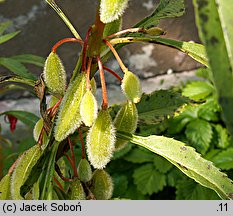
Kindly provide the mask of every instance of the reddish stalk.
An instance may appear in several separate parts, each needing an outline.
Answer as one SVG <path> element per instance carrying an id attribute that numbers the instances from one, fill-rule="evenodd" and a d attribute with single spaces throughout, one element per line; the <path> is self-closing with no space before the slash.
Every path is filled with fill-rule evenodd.
<path id="1" fill-rule="evenodd" d="M 57 109 L 59 106 L 62 100 L 62 98 L 60 98 L 57 102 L 52 108 L 53 109 L 51 109 L 49 114 L 50 118 L 52 118 L 56 115 L 57 111 Z"/>
<path id="2" fill-rule="evenodd" d="M 79 137 L 82 145 L 82 159 L 85 159 L 86 157 L 85 148 L 85 144 L 82 133 L 80 128 L 78 128 Z"/>
<path id="3" fill-rule="evenodd" d="M 105 40 L 103 40 L 105 44 L 109 47 L 112 52 L 117 60 L 123 72 L 125 73 L 125 71 L 128 71 L 128 68 L 125 66 L 117 52 L 113 46 L 110 42 L 104 39 Z"/>
<path id="4" fill-rule="evenodd" d="M 55 169 L 58 175 L 63 181 L 68 182 L 73 182 L 73 179 L 68 178 L 64 177 L 60 170 L 59 166 L 56 164 L 55 165 Z"/>
<path id="5" fill-rule="evenodd" d="M 102 109 L 106 110 L 108 107 L 108 103 L 107 90 L 105 80 L 104 73 L 103 64 L 102 64 L 100 56 L 97 56 L 98 65 L 100 73 L 100 76 L 102 88 L 102 96 L 103 98 Z"/>
<path id="6" fill-rule="evenodd" d="M 54 177 L 54 181 L 61 190 L 64 191 L 64 189 L 60 182 L 57 180 L 58 179 Z"/>
<path id="7" fill-rule="evenodd" d="M 63 43 L 72 42 L 80 43 L 82 46 L 84 42 L 82 40 L 74 38 L 65 38 L 59 41 L 53 46 L 51 51 L 55 53 L 56 53 L 57 48 L 63 44 Z"/>
<path id="8" fill-rule="evenodd" d="M 70 138 L 71 137 L 68 137 L 68 141 L 71 152 L 72 162 L 73 165 L 74 177 L 78 177 L 77 169 L 75 156 L 73 144 Z"/>
<path id="9" fill-rule="evenodd" d="M 142 28 L 129 28 L 131 29 L 126 29 L 115 33 L 106 37 L 108 39 L 123 35 L 123 34 L 130 33 L 141 33 L 139 32 L 144 33 L 146 33 L 146 30 Z"/>
<path id="10" fill-rule="evenodd" d="M 122 78 L 112 70 L 110 68 L 103 66 L 103 69 L 110 73 L 114 76 L 121 82 L 122 80 Z"/>
<path id="11" fill-rule="evenodd" d="M 87 48 L 89 39 L 92 29 L 92 28 L 91 26 L 88 30 L 88 31 L 86 35 L 83 47 L 83 51 L 82 62 L 82 71 L 86 71 L 86 66 L 87 52 Z"/>
<path id="12" fill-rule="evenodd" d="M 45 132 L 45 130 L 43 126 L 39 136 L 37 143 L 40 145 L 38 146 L 41 146 L 43 141 L 43 137 Z"/>
<path id="13" fill-rule="evenodd" d="M 89 58 L 88 62 L 87 71 L 87 78 L 86 76 L 87 82 L 86 80 L 87 84 L 87 90 L 91 90 L 90 78 L 91 66 L 93 58 Z"/>

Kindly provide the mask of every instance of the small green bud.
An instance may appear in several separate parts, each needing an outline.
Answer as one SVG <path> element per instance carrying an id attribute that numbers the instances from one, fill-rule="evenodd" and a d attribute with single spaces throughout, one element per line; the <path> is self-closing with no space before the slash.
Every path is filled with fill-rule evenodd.
<path id="1" fill-rule="evenodd" d="M 84 200 L 86 199 L 86 195 L 83 188 L 82 184 L 79 179 L 77 179 L 70 185 L 71 195 L 71 200 Z"/>
<path id="2" fill-rule="evenodd" d="M 11 183 L 11 190 L 12 198 L 18 200 L 22 200 L 23 198 L 20 194 L 20 189 L 22 185 L 23 185 L 31 171 L 32 167 L 34 166 L 41 155 L 42 152 L 39 146 L 40 145 L 35 145 L 23 153 L 23 155 L 21 155 L 19 160 L 12 174 Z"/>
<path id="3" fill-rule="evenodd" d="M 95 170 L 95 171 L 93 174 L 92 180 L 92 184 L 90 188 L 91 191 L 94 195 L 97 200 L 107 200 L 111 198 L 112 197 L 113 189 L 113 184 L 111 176 L 104 170 Z"/>
<path id="4" fill-rule="evenodd" d="M 81 159 L 80 161 L 77 169 L 79 178 L 81 181 L 85 183 L 91 180 L 92 174 L 92 170 L 90 165 L 87 159 Z"/>
<path id="5" fill-rule="evenodd" d="M 127 103 L 123 105 L 119 111 L 118 112 L 114 120 L 114 125 L 117 131 L 122 131 L 130 133 L 134 133 L 137 127 L 138 115 L 137 109 L 135 104 L 133 102 L 129 101 L 127 101 Z M 116 140 L 115 146 L 116 150 L 119 150 L 125 147 L 125 145 L 129 142 L 122 139 L 118 138 Z"/>
<path id="6" fill-rule="evenodd" d="M 65 91 L 66 87 L 66 73 L 63 65 L 62 62 L 57 54 L 53 52 L 51 52 L 47 58 L 45 64 L 43 73 L 44 79 L 45 82 L 50 91 L 56 94 L 63 95 Z"/>
<path id="7" fill-rule="evenodd" d="M 56 121 L 55 132 L 55 138 L 57 141 L 61 141 L 65 139 L 68 135 L 72 134 L 81 124 L 80 105 L 82 98 L 86 91 L 86 74 L 84 73 L 80 73 L 76 79 L 70 84 L 65 94 L 60 106 L 58 114 L 58 117 Z"/>
<path id="8" fill-rule="evenodd" d="M 11 175 L 9 172 L 8 174 L 7 174 L 1 179 L 0 184 L 0 200 L 7 200 L 11 199 L 10 183 Z"/>
<path id="9" fill-rule="evenodd" d="M 123 93 L 127 96 L 126 97 L 134 103 L 136 103 L 140 102 L 141 97 L 142 93 L 140 82 L 139 78 L 134 74 L 131 72 L 127 70 L 124 75 L 121 86 L 122 88 Z"/>
<path id="10" fill-rule="evenodd" d="M 87 91 L 83 97 L 80 106 L 80 112 L 82 119 L 83 123 L 87 126 L 90 127 L 93 123 L 95 120 L 97 116 L 98 111 L 98 107 L 97 102 L 94 96 L 91 91 Z"/>
<path id="11" fill-rule="evenodd" d="M 112 120 L 107 110 L 101 110 L 99 112 L 96 120 L 90 129 L 87 135 L 87 148 L 88 158 L 91 164 L 95 168 L 100 169 L 104 168 L 111 158 L 115 147 L 114 148 L 115 140 L 115 129 L 113 125 Z"/>
<path id="12" fill-rule="evenodd" d="M 123 15 L 124 12 L 127 7 L 128 3 L 128 0 L 101 0 L 100 7 L 100 20 L 104 23 L 109 23 L 115 20 L 116 20 Z"/>
<path id="13" fill-rule="evenodd" d="M 162 29 L 158 27 L 153 27 L 145 30 L 146 32 L 146 34 L 148 34 L 152 36 L 158 36 L 166 34 L 164 33 L 166 32 Z"/>

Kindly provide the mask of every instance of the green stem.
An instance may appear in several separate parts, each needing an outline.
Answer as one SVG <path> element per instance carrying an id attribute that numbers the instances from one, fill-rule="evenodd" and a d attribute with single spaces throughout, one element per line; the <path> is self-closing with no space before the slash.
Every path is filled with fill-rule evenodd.
<path id="1" fill-rule="evenodd" d="M 55 2 L 54 0 L 46 0 L 46 1 L 54 10 L 61 18 L 70 30 L 75 37 L 75 38 L 80 39 L 82 40 L 80 36 L 74 27 L 66 16 L 58 6 Z"/>

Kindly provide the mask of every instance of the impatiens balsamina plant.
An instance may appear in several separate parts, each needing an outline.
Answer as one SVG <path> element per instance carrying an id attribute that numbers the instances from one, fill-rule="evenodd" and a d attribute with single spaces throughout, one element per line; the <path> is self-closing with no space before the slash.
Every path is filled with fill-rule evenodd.
<path id="1" fill-rule="evenodd" d="M 19 156 L 0 183 L 0 199 L 80 199 L 80 200 L 121 198 L 125 197 L 113 197 L 114 186 L 112 178 L 108 172 L 108 164 L 115 158 L 119 157 L 129 150 L 129 142 L 142 147 L 165 158 L 170 164 L 163 169 L 170 169 L 172 164 L 189 177 L 201 185 L 214 190 L 221 199 L 233 199 L 233 182 L 209 161 L 203 158 L 194 148 L 174 139 L 156 135 L 144 136 L 143 129 L 150 129 L 157 126 L 162 121 L 178 115 L 187 103 L 191 103 L 189 99 L 176 92 L 170 91 L 158 91 L 148 95 L 142 93 L 140 81 L 136 74 L 125 66 L 117 52 L 123 46 L 132 43 L 149 43 L 169 46 L 184 52 L 197 61 L 208 67 L 209 65 L 204 46 L 191 42 L 183 42 L 164 38 L 165 31 L 157 27 L 160 19 L 181 16 L 184 12 L 184 0 L 161 0 L 151 15 L 145 18 L 130 29 L 121 30 L 122 16 L 128 5 L 128 0 L 101 0 L 97 9 L 95 22 L 88 30 L 84 39 L 81 38 L 76 30 L 54 0 L 45 0 L 54 9 L 74 35 L 74 37 L 62 39 L 53 46 L 50 53 L 45 62 L 43 73 L 40 78 L 36 81 L 27 77 L 9 76 L 1 78 L 1 83 L 15 82 L 24 84 L 35 89 L 35 93 L 40 101 L 40 109 L 41 117 L 34 126 L 34 137 L 36 144 Z M 68 42 L 80 43 L 82 50 L 71 78 L 68 83 L 65 69 L 61 60 L 57 53 L 57 48 Z M 109 107 L 107 89 L 105 78 L 105 72 L 110 73 L 121 83 L 122 92 L 125 96 L 125 102 L 121 105 Z M 95 97 L 96 85 L 94 76 L 99 69 L 102 91 L 102 104 L 98 104 Z M 116 59 L 122 71 L 120 75 L 104 65 L 112 53 Z M 19 118 L 16 111 L 7 113 Z M 152 164 L 146 164 L 144 169 L 151 168 Z M 139 169 L 134 173 L 134 177 L 139 176 Z M 47 101 L 46 95 L 50 95 L 51 101 Z"/>

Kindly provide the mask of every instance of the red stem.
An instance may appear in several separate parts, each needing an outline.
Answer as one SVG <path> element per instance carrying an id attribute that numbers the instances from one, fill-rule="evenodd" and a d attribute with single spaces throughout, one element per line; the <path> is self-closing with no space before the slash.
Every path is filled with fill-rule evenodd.
<path id="1" fill-rule="evenodd" d="M 64 191 L 64 189 L 60 182 L 57 180 L 58 179 L 54 177 L 54 180 L 55 182 L 62 191 Z"/>
<path id="2" fill-rule="evenodd" d="M 56 53 L 57 48 L 63 44 L 63 43 L 72 42 L 76 42 L 81 44 L 82 46 L 84 42 L 82 40 L 74 38 L 65 38 L 61 40 L 56 43 L 52 48 L 52 52 Z"/>
<path id="3" fill-rule="evenodd" d="M 102 88 L 102 96 L 103 98 L 102 109 L 106 110 L 108 107 L 108 103 L 107 90 L 105 80 L 104 73 L 103 64 L 102 64 L 100 56 L 97 56 L 98 65 L 100 73 L 100 76 Z"/>
<path id="4" fill-rule="evenodd" d="M 90 77 L 91 68 L 92 60 L 94 59 L 90 58 L 89 58 L 88 62 L 87 73 L 87 78 L 86 76 L 87 82 L 86 80 L 87 84 L 87 90 L 91 90 Z"/>
<path id="5" fill-rule="evenodd" d="M 125 67 L 125 66 L 117 52 L 113 46 L 110 42 L 104 39 L 105 40 L 103 40 L 105 44 L 109 47 L 112 52 L 117 60 L 123 72 L 126 73 L 124 72 L 128 70 L 127 67 Z"/>
<path id="6" fill-rule="evenodd" d="M 86 66 L 87 52 L 87 48 L 89 39 L 92 29 L 92 28 L 91 26 L 88 30 L 87 34 L 86 35 L 83 47 L 83 51 L 82 64 L 82 71 L 86 71 Z"/>
<path id="7" fill-rule="evenodd" d="M 105 70 L 110 73 L 114 76 L 121 82 L 122 80 L 122 78 L 112 70 L 110 68 L 103 66 L 104 70 Z"/>
<path id="8" fill-rule="evenodd" d="M 78 131 L 80 139 L 82 146 L 82 159 L 85 159 L 86 158 L 85 147 L 85 143 L 83 138 L 82 133 L 80 128 L 78 128 Z"/>
<path id="9" fill-rule="evenodd" d="M 76 164 L 75 156 L 73 144 L 70 138 L 71 137 L 68 137 L 68 141 L 71 152 L 72 161 L 74 174 L 74 177 L 78 177 L 77 169 Z"/>

